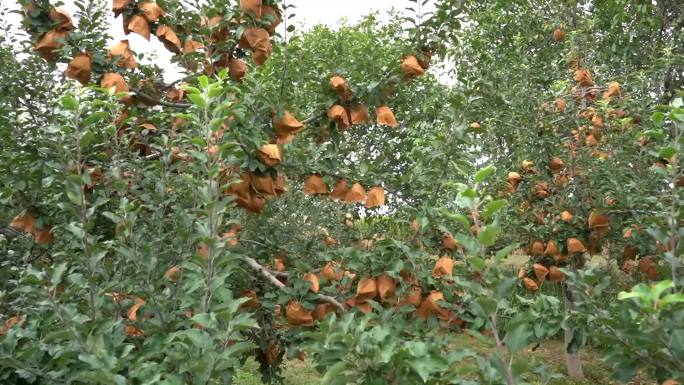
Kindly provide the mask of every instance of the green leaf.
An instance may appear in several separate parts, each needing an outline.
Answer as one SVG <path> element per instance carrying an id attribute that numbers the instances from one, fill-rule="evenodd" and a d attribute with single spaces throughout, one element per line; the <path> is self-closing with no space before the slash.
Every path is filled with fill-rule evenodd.
<path id="1" fill-rule="evenodd" d="M 651 292 L 649 297 L 652 302 L 653 302 L 657 301 L 660 297 L 662 293 L 671 288 L 675 286 L 674 285 L 672 281 L 668 280 L 664 280 L 657 283 L 651 287 Z"/>
<path id="2" fill-rule="evenodd" d="M 473 191 L 471 190 L 470 189 L 458 194 L 456 200 L 456 204 L 461 208 L 471 210 L 475 208 L 475 201 L 474 197 L 469 196 L 469 194 L 465 194 L 466 191 Z"/>
<path id="3" fill-rule="evenodd" d="M 493 173 L 496 169 L 494 166 L 490 165 L 486 167 L 479 170 L 476 174 L 474 178 L 475 183 L 480 183 L 482 182 Z"/>
<path id="4" fill-rule="evenodd" d="M 216 132 L 217 131 L 221 128 L 225 121 L 226 120 L 222 117 L 218 118 L 215 118 L 210 121 L 210 128 L 212 132 Z"/>
<path id="5" fill-rule="evenodd" d="M 459 243 L 463 245 L 470 254 L 477 254 L 480 250 L 480 246 L 474 237 L 470 235 L 466 235 L 459 233 L 454 235 L 454 237 Z"/>
<path id="6" fill-rule="evenodd" d="M 514 353 L 521 350 L 530 343 L 529 341 L 533 334 L 530 325 L 526 323 L 517 325 L 513 330 L 507 332 L 506 336 L 504 339 L 505 344 L 510 353 Z"/>
<path id="7" fill-rule="evenodd" d="M 630 362 L 626 360 L 626 361 L 618 364 L 613 367 L 614 375 L 621 383 L 627 383 L 632 380 L 633 380 L 636 375 L 639 368 L 636 362 Z"/>
<path id="8" fill-rule="evenodd" d="M 500 210 L 506 205 L 506 200 L 502 199 L 497 200 L 491 201 L 486 204 L 482 213 L 482 215 L 485 220 L 489 219 L 493 215 Z"/>
<path id="9" fill-rule="evenodd" d="M 187 94 L 188 99 L 195 105 L 199 108 L 202 109 L 206 108 L 207 104 L 207 102 L 205 98 L 200 94 L 196 94 L 192 93 L 194 94 Z"/>
<path id="10" fill-rule="evenodd" d="M 196 145 L 201 148 L 205 148 L 207 145 L 206 141 L 202 138 L 198 136 L 197 136 L 190 138 L 190 142 Z"/>
<path id="11" fill-rule="evenodd" d="M 179 88 L 191 94 L 198 94 L 202 92 L 197 88 L 192 86 L 191 86 L 187 85 L 183 85 Z"/>
<path id="12" fill-rule="evenodd" d="M 449 217 L 457 221 L 462 225 L 464 229 L 469 231 L 471 226 L 470 222 L 466 216 L 462 214 L 456 213 L 458 214 L 450 214 Z"/>
<path id="13" fill-rule="evenodd" d="M 408 362 L 409 366 L 416 372 L 423 382 L 427 382 L 431 377 L 433 373 L 447 369 L 446 368 L 446 360 L 442 358 L 435 355 L 430 354 L 422 357 L 410 359 Z"/>
<path id="14" fill-rule="evenodd" d="M 236 331 L 240 331 L 250 329 L 255 329 L 259 328 L 259 324 L 255 318 L 246 313 L 241 313 L 231 320 L 230 325 L 231 328 Z"/>
<path id="15" fill-rule="evenodd" d="M 211 348 L 212 342 L 210 336 L 206 333 L 202 331 L 195 329 L 189 329 L 182 332 L 180 334 L 187 336 L 194 345 L 199 348 L 206 349 Z"/>
<path id="16" fill-rule="evenodd" d="M 66 184 L 66 191 L 68 199 L 75 205 L 81 205 L 82 193 L 82 187 L 84 183 L 82 177 L 74 175 L 67 177 Z"/>
<path id="17" fill-rule="evenodd" d="M 102 213 L 102 215 L 110 220 L 114 223 L 118 223 L 123 220 L 122 219 L 121 217 L 113 213 L 106 211 Z"/>
<path id="18" fill-rule="evenodd" d="M 66 229 L 77 237 L 77 238 L 82 239 L 85 237 L 85 232 L 81 226 L 80 228 L 80 224 L 73 222 L 66 225 Z"/>
<path id="19" fill-rule="evenodd" d="M 470 221 L 468 219 L 465 215 L 458 213 L 453 213 L 446 208 L 441 208 L 440 213 L 449 219 L 452 219 L 457 221 L 462 225 L 464 229 L 469 230 L 471 225 Z M 427 218 L 425 218 L 425 225 L 421 224 L 421 228 L 425 228 L 427 224 Z M 442 231 L 449 232 L 445 227 Z"/>
<path id="20" fill-rule="evenodd" d="M 93 132 L 89 130 L 84 130 L 86 131 L 83 131 L 79 140 L 79 145 L 84 148 L 89 146 L 94 141 L 96 137 L 94 133 Z"/>
<path id="21" fill-rule="evenodd" d="M 81 192 L 80 188 L 75 190 L 73 189 L 67 189 L 66 193 L 68 198 L 72 203 L 76 205 L 80 205 L 81 203 Z"/>
<path id="22" fill-rule="evenodd" d="M 618 299 L 623 300 L 633 298 L 639 299 L 639 302 L 649 304 L 651 303 L 651 288 L 642 283 L 636 285 L 632 288 L 630 292 L 622 292 L 618 293 Z"/>
<path id="23" fill-rule="evenodd" d="M 499 226 L 495 224 L 491 224 L 486 226 L 481 227 L 477 235 L 478 239 L 482 245 L 487 246 L 492 246 L 495 242 L 500 230 Z"/>
<path id="24" fill-rule="evenodd" d="M 79 360 L 80 360 L 89 365 L 91 369 L 99 369 L 103 367 L 103 363 L 98 359 L 98 357 L 92 354 L 90 354 L 82 353 L 78 355 Z"/>
<path id="25" fill-rule="evenodd" d="M 208 96 L 212 98 L 215 98 L 219 96 L 223 93 L 223 90 L 218 83 L 215 83 L 211 85 L 208 92 Z"/>
<path id="26" fill-rule="evenodd" d="M 623 300 L 631 298 L 639 298 L 643 297 L 643 294 L 641 293 L 631 292 L 627 292 L 623 291 L 623 292 L 618 293 L 618 297 L 616 297 L 620 300 Z"/>
<path id="27" fill-rule="evenodd" d="M 68 263 L 64 262 L 56 266 L 53 270 L 50 279 L 52 286 L 56 286 L 57 285 L 62 281 L 62 277 L 64 273 L 67 269 L 67 264 Z"/>
<path id="28" fill-rule="evenodd" d="M 91 125 L 91 124 L 104 119 L 108 117 L 109 113 L 105 111 L 97 111 L 84 118 L 83 123 L 87 126 Z"/>
<path id="29" fill-rule="evenodd" d="M 578 328 L 574 330 L 573 335 L 571 340 L 566 347 L 567 353 L 574 353 L 578 352 L 581 347 L 585 345 L 586 339 L 584 335 L 581 330 Z"/>
<path id="30" fill-rule="evenodd" d="M 74 96 L 70 94 L 67 94 L 61 98 L 61 106 L 66 110 L 76 110 L 78 107 L 78 102 Z"/>
<path id="31" fill-rule="evenodd" d="M 473 189 L 466 186 L 466 187 L 461 190 L 459 195 L 463 196 L 467 198 L 473 199 L 477 198 L 477 192 Z"/>
<path id="32" fill-rule="evenodd" d="M 226 357 L 237 356 L 254 350 L 254 344 L 250 342 L 239 342 L 229 347 L 223 352 Z"/>
<path id="33" fill-rule="evenodd" d="M 47 343 L 57 342 L 60 341 L 65 340 L 69 340 L 73 335 L 71 331 L 66 329 L 61 329 L 63 330 L 57 330 L 50 332 L 47 334 L 42 338 L 42 342 Z"/>
<path id="34" fill-rule="evenodd" d="M 370 168 L 370 164 L 367 160 L 363 160 L 360 165 L 359 170 L 361 174 L 366 174 Z"/>
<path id="35" fill-rule="evenodd" d="M 497 301 L 493 298 L 481 296 L 477 298 L 477 303 L 481 308 L 483 312 L 480 316 L 487 318 L 496 312 L 498 306 Z"/>
<path id="36" fill-rule="evenodd" d="M 661 126 L 664 120 L 665 116 L 665 115 L 663 112 L 657 111 L 653 113 L 651 117 L 652 122 L 657 126 Z"/>
<path id="37" fill-rule="evenodd" d="M 670 304 L 684 302 L 684 293 L 679 293 L 675 294 L 670 294 L 665 296 L 660 299 L 658 303 L 659 307 L 665 307 Z"/>
<path id="38" fill-rule="evenodd" d="M 349 363 L 345 361 L 340 361 L 330 367 L 325 373 L 321 382 L 323 384 L 327 384 L 332 383 L 333 379 L 337 378 L 345 371 L 351 367 Z"/>
<path id="39" fill-rule="evenodd" d="M 676 154 L 676 150 L 675 148 L 671 146 L 667 146 L 660 149 L 659 154 L 660 157 L 666 159 L 670 158 L 671 157 Z"/>
<path id="40" fill-rule="evenodd" d="M 486 263 L 484 259 L 480 257 L 476 256 L 471 256 L 467 258 L 467 261 L 478 271 L 484 271 L 486 267 Z"/>
<path id="41" fill-rule="evenodd" d="M 495 255 L 495 261 L 500 262 L 508 256 L 515 250 L 520 247 L 518 243 L 510 245 L 509 245 L 498 251 Z"/>
<path id="42" fill-rule="evenodd" d="M 424 342 L 420 341 L 412 341 L 406 346 L 408 347 L 408 351 L 411 355 L 415 357 L 419 357 L 423 356 L 428 353 L 428 347 Z"/>
<path id="43" fill-rule="evenodd" d="M 216 327 L 218 323 L 217 322 L 216 315 L 213 313 L 200 313 L 194 315 L 191 319 L 198 324 L 206 328 L 212 329 Z"/>

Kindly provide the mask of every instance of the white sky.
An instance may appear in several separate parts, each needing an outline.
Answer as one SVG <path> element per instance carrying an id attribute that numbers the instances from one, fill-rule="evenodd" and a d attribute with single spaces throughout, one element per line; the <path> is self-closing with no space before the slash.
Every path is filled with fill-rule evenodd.
<path id="1" fill-rule="evenodd" d="M 417 6 L 408 0 L 288 0 L 287 3 L 296 6 L 294 12 L 296 16 L 287 22 L 295 24 L 298 28 L 306 30 L 317 24 L 324 24 L 334 28 L 340 25 L 343 19 L 353 23 L 359 21 L 366 15 L 373 12 L 379 12 L 379 20 L 386 20 L 388 12 L 393 8 L 401 10 L 408 6 Z M 165 81 L 170 82 L 181 76 L 176 68 L 170 64 L 172 54 L 164 48 L 162 44 L 152 35 L 150 43 L 140 36 L 134 33 L 125 36 L 123 32 L 121 17 L 114 19 L 113 13 L 110 13 L 110 29 L 109 34 L 113 37 L 112 42 L 128 38 L 132 50 L 137 53 L 145 53 L 145 59 L 141 62 L 148 63 L 153 62 L 166 69 L 165 74 Z M 73 0 L 62 0 L 66 9 L 72 16 L 76 10 Z M 18 15 L 12 14 L 10 22 L 19 28 L 20 20 Z M 9 0 L 9 8 L 19 9 L 19 4 L 15 1 Z M 423 12 L 434 9 L 434 0 L 423 9 Z M 8 0 L 0 0 L 0 5 L 8 5 Z M 76 26 L 78 21 L 74 20 Z"/>

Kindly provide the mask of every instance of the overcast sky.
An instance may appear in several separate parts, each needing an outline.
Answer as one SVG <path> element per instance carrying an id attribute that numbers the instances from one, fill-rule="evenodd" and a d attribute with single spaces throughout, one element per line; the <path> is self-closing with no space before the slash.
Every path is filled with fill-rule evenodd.
<path id="1" fill-rule="evenodd" d="M 295 5 L 295 17 L 289 21 L 302 29 L 306 30 L 317 24 L 324 24 L 334 28 L 340 25 L 343 19 L 353 23 L 360 20 L 369 13 L 378 12 L 381 20 L 386 19 L 388 11 L 392 9 L 402 10 L 406 7 L 416 5 L 408 0 L 287 0 L 288 4 Z M 113 41 L 128 39 L 132 50 L 137 53 L 145 53 L 145 63 L 153 62 L 166 69 L 165 81 L 170 82 L 181 76 L 176 68 L 171 67 L 170 61 L 172 54 L 153 36 L 149 42 L 135 33 L 131 33 L 126 37 L 123 32 L 122 24 L 120 18 L 114 19 L 113 13 L 110 13 L 110 29 L 109 33 Z M 72 0 L 62 0 L 67 10 L 72 16 L 76 10 Z M 8 5 L 12 8 L 18 9 L 20 5 L 14 0 L 0 0 L 0 5 Z M 18 27 L 20 22 L 19 16 L 14 14 L 10 22 Z M 432 9 L 432 0 L 423 11 Z"/>

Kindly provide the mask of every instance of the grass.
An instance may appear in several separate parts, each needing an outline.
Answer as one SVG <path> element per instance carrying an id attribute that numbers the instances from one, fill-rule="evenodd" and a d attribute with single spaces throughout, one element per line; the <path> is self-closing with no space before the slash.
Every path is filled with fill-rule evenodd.
<path id="1" fill-rule="evenodd" d="M 610 379 L 610 370 L 602 363 L 599 352 L 588 348 L 582 348 L 581 357 L 586 380 L 576 380 L 565 377 L 551 381 L 549 385 L 615 385 L 619 383 Z M 546 364 L 552 372 L 565 375 L 565 368 L 564 345 L 561 341 L 546 341 L 534 351 L 528 350 L 522 352 L 518 359 L 527 362 L 531 365 Z M 315 371 L 308 361 L 291 360 L 286 362 L 283 372 L 284 381 L 282 385 L 321 385 L 320 379 L 322 375 Z M 261 382 L 257 364 L 251 360 L 238 372 L 235 385 L 265 385 Z M 452 335 L 454 348 L 467 347 L 483 353 L 491 352 L 492 347 L 478 342 L 462 333 Z M 630 383 L 632 385 L 650 385 L 655 383 L 640 379 Z"/>
<path id="2" fill-rule="evenodd" d="M 285 363 L 282 374 L 284 378 L 283 385 L 321 385 L 320 380 L 322 376 L 314 369 L 308 361 L 290 360 Z M 236 385 L 264 385 L 260 378 L 257 363 L 253 360 L 248 360 L 243 368 L 238 371 L 234 383 Z"/>

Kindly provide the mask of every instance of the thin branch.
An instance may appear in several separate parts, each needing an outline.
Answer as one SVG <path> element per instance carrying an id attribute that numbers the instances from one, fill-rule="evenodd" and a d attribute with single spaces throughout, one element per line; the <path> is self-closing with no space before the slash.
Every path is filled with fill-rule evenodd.
<path id="1" fill-rule="evenodd" d="M 492 333 L 494 337 L 496 345 L 497 353 L 504 367 L 505 371 L 505 378 L 508 385 L 514 385 L 515 383 L 512 373 L 510 363 L 506 364 L 506 350 L 505 346 L 503 342 L 500 338 L 496 320 L 496 313 L 489 318 L 492 324 Z"/>
<path id="2" fill-rule="evenodd" d="M 283 278 L 287 279 L 290 275 L 290 273 L 286 271 L 277 271 L 269 269 L 268 270 L 269 272 L 275 276 L 279 278 Z"/>
<path id="3" fill-rule="evenodd" d="M 550 122 L 550 124 L 555 124 L 560 122 L 569 118 L 568 116 L 561 116 L 561 117 Z"/>
<path id="4" fill-rule="evenodd" d="M 285 88 L 285 84 L 286 76 L 288 71 L 289 57 L 288 42 L 287 38 L 288 26 L 287 2 L 284 0 L 283 3 L 283 15 L 282 19 L 284 23 L 284 33 L 283 42 L 284 60 L 284 64 L 282 67 L 282 72 L 280 88 L 280 98 L 283 98 Z"/>
<path id="5" fill-rule="evenodd" d="M 153 152 L 152 154 L 145 156 L 145 159 L 148 160 L 155 160 L 160 158 L 162 154 L 161 152 Z"/>
<path id="6" fill-rule="evenodd" d="M 288 273 L 290 272 L 282 271 L 278 271 L 270 269 L 266 267 L 264 267 L 269 273 L 279 278 L 288 278 L 290 274 Z M 248 239 L 239 239 L 238 242 L 243 243 L 247 243 L 257 245 L 257 246 L 268 247 L 267 245 L 261 242 L 256 241 Z"/>
<path id="7" fill-rule="evenodd" d="M 153 97 L 145 93 L 138 89 L 133 88 L 133 91 L 139 98 L 145 102 L 152 103 L 154 104 L 172 108 L 187 109 L 192 105 L 188 103 L 179 103 L 167 102 Z"/>
<path id="8" fill-rule="evenodd" d="M 279 280 L 267 269 L 252 258 L 246 256 L 242 258 L 248 265 L 251 268 L 257 272 L 269 281 L 275 286 L 283 290 L 286 286 Z M 331 304 L 337 308 L 341 313 L 346 311 L 343 305 L 333 297 L 321 294 L 317 294 L 316 297 L 320 301 Z"/>
<path id="9" fill-rule="evenodd" d="M 23 232 L 16 229 L 10 226 L 5 226 L 7 227 L 0 228 L 0 234 L 11 234 L 15 236 L 21 236 L 25 235 Z"/>
<path id="10" fill-rule="evenodd" d="M 330 296 L 319 294 L 317 294 L 317 299 L 318 299 L 323 302 L 328 303 L 336 307 L 338 311 L 343 312 L 347 311 L 346 310 L 344 306 L 334 298 Z"/>
<path id="11" fill-rule="evenodd" d="M 170 83 L 166 84 L 161 84 L 161 88 L 166 90 L 171 88 L 180 83 L 183 82 L 189 81 L 191 79 L 196 76 L 196 74 L 192 74 L 178 79 Z"/>
<path id="12" fill-rule="evenodd" d="M 258 246 L 262 246 L 266 247 L 267 245 L 261 242 L 248 239 L 242 239 L 242 238 L 238 240 L 238 242 L 247 243 L 253 244 Z"/>
<path id="13" fill-rule="evenodd" d="M 327 115 L 327 112 L 325 111 L 314 114 L 313 114 L 307 118 L 302 121 L 301 123 L 305 125 L 306 124 L 312 123 L 322 118 Z"/>
<path id="14" fill-rule="evenodd" d="M 665 215 L 669 213 L 666 211 L 649 210 L 643 209 L 608 209 L 603 211 L 607 213 L 627 214 L 631 214 L 652 215 Z"/>
<path id="15" fill-rule="evenodd" d="M 248 265 L 251 268 L 268 280 L 275 286 L 283 290 L 286 286 L 272 274 L 263 266 L 257 262 L 257 261 L 250 257 L 245 257 L 242 258 Z"/>

